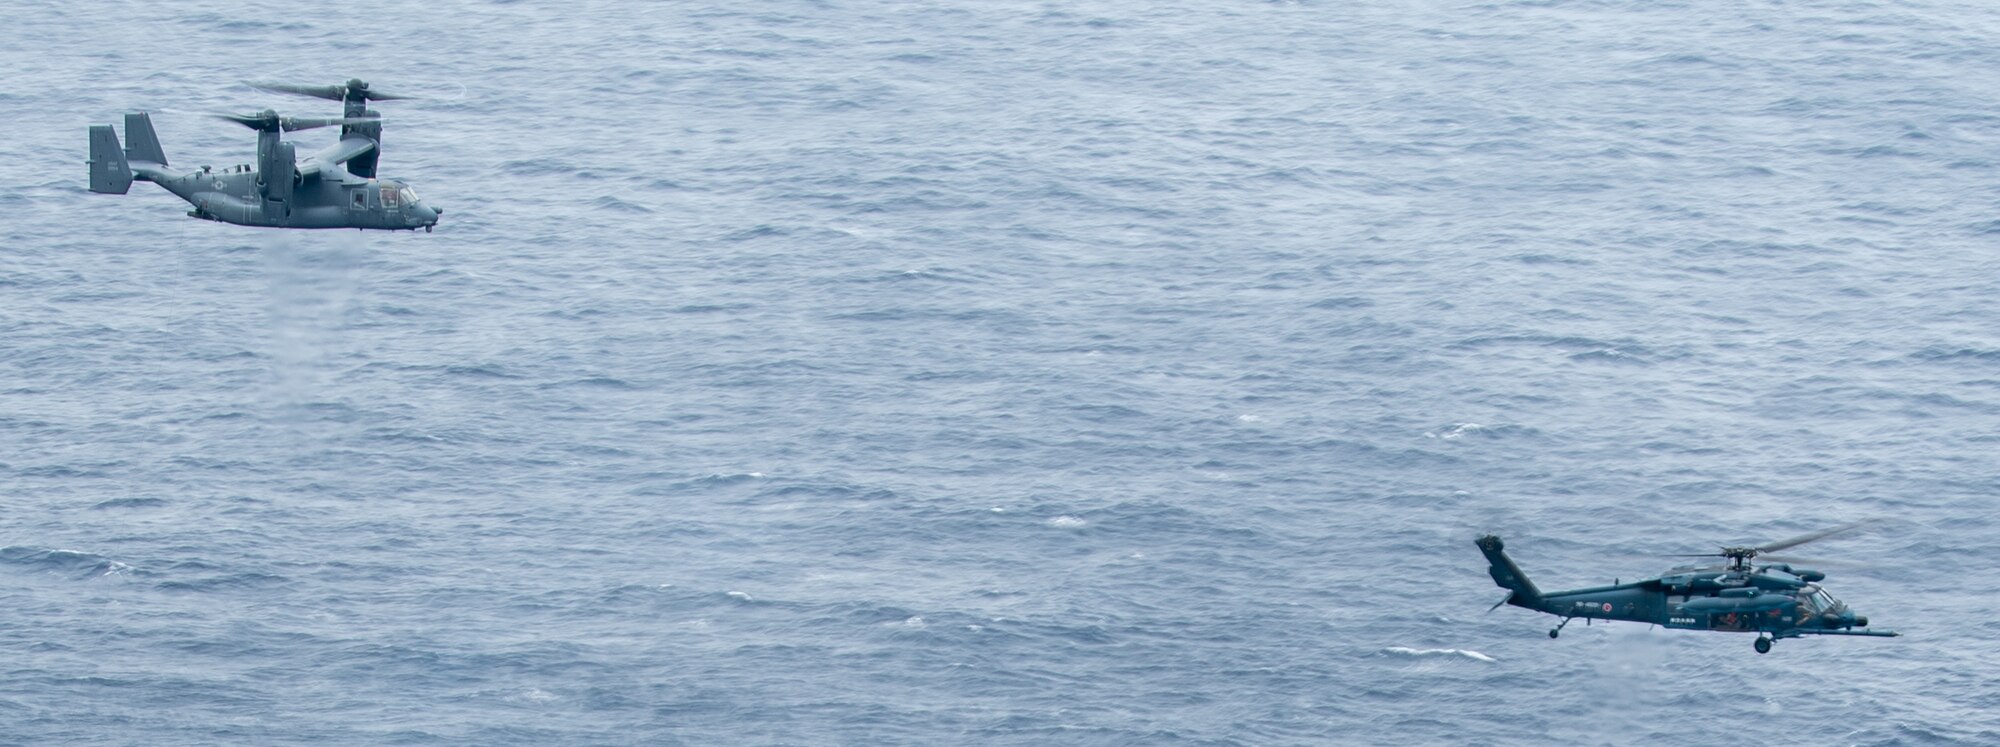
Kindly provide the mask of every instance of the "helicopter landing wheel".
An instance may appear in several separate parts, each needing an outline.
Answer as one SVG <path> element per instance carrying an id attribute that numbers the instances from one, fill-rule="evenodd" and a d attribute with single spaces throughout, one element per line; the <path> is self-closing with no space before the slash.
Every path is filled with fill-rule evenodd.
<path id="1" fill-rule="evenodd" d="M 1559 628 L 1555 629 L 1551 629 L 1548 633 L 1548 636 L 1552 639 L 1558 638 L 1559 634 Z"/>
<path id="2" fill-rule="evenodd" d="M 1767 637 L 1760 636 L 1755 641 L 1753 645 L 1758 654 L 1765 654 L 1769 652 L 1772 646 L 1772 639 Z"/>

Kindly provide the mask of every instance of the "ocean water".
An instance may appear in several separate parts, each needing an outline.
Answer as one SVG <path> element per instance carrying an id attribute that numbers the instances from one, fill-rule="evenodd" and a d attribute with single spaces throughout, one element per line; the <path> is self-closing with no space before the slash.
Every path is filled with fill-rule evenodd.
<path id="1" fill-rule="evenodd" d="M 350 3 L 327 10 L 214 2 L 10 2 L 0 117 L 0 744 L 1305 745 L 1703 744 L 1738 738 L 1848 745 L 2000 745 L 2000 606 L 1992 594 L 2000 465 L 1999 7 L 1968 2 L 1180 2 Z M 431 98 L 377 103 L 387 120 L 382 168 L 447 210 L 438 233 L 288 232 L 205 223 L 151 184 L 118 198 L 85 191 L 86 126 L 148 109 L 176 165 L 252 161 L 252 138 L 199 112 L 263 108 L 326 117 L 334 103 L 250 91 L 242 78 L 329 84 L 352 77 Z M 1759 657 L 1744 636 L 1574 624 L 1550 641 L 1548 617 L 1503 608 L 1471 539 L 1495 531 L 1543 589 L 1641 578 L 1716 544 L 1765 541 L 1864 518 L 1870 530 L 1799 549 L 1825 561 L 1829 589 L 1902 639 L 1791 639 Z"/>

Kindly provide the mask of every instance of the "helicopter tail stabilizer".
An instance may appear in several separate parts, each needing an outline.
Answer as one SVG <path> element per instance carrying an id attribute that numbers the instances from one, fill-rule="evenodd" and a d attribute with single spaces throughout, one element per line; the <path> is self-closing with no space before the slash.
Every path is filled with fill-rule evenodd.
<path id="1" fill-rule="evenodd" d="M 127 143 L 123 153 L 129 162 L 150 162 L 164 166 L 169 164 L 147 113 L 143 112 L 134 112 L 125 114 L 125 131 Z"/>
<path id="2" fill-rule="evenodd" d="M 1504 544 L 1498 536 L 1488 535 L 1478 539 L 1476 543 L 1490 562 L 1489 573 L 1498 587 L 1512 591 L 1503 603 L 1539 610 L 1543 595 L 1521 569 L 1504 552 Z"/>
<path id="3" fill-rule="evenodd" d="M 120 146 L 116 133 L 111 125 L 91 125 L 90 130 L 89 189 L 93 192 L 112 194 L 126 194 L 134 178 L 127 160 L 125 152 Z"/>

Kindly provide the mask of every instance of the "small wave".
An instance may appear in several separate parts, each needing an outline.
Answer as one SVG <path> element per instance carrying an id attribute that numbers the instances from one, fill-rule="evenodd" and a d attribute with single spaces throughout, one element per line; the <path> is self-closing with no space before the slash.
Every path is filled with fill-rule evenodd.
<path id="1" fill-rule="evenodd" d="M 591 202 L 592 206 L 599 209 L 630 213 L 652 213 L 652 209 L 641 205 L 609 196 L 602 196 Z"/>
<path id="2" fill-rule="evenodd" d="M 490 378 L 513 379 L 522 378 L 521 375 L 509 371 L 501 365 L 490 363 L 468 365 L 452 365 L 444 367 L 443 371 L 446 375 L 479 378 Z"/>
<path id="3" fill-rule="evenodd" d="M 1476 651 L 1461 649 L 1415 649 L 1404 647 L 1391 647 L 1384 649 L 1384 653 L 1402 656 L 1415 657 L 1451 656 L 1466 658 L 1484 662 L 1497 662 L 1494 658 Z"/>
<path id="4" fill-rule="evenodd" d="M 1614 348 L 1599 349 L 1574 353 L 1567 356 L 1570 360 L 1582 362 L 1600 362 L 1626 364 L 1650 365 L 1646 358 Z"/>
<path id="5" fill-rule="evenodd" d="M 162 581 L 155 586 L 158 590 L 172 592 L 208 593 L 264 589 L 284 586 L 292 582 L 289 578 L 279 575 L 249 571 L 196 579 Z"/>
<path id="6" fill-rule="evenodd" d="M 1596 264 L 1592 260 L 1545 253 L 1525 253 L 1511 256 L 1507 258 L 1522 264 L 1533 265 L 1590 266 Z"/>
<path id="7" fill-rule="evenodd" d="M 1424 432 L 1426 438 L 1450 441 L 1475 438 L 1480 439 L 1535 438 L 1541 435 L 1540 430 L 1527 426 L 1512 424 L 1488 425 L 1474 423 L 1452 423 Z"/>
<path id="8" fill-rule="evenodd" d="M 93 509 L 98 510 L 122 508 L 150 508 L 166 506 L 166 500 L 152 497 L 128 497 L 105 500 L 93 505 Z"/>
<path id="9" fill-rule="evenodd" d="M 63 549 L 50 549 L 16 546 L 0 547 L 0 563 L 50 574 L 68 576 L 79 580 L 100 577 L 125 575 L 134 569 L 131 565 L 92 553 Z"/>
<path id="10" fill-rule="evenodd" d="M 1427 438 L 1453 440 L 1485 430 L 1486 426 L 1474 423 L 1456 423 L 1449 426 L 1432 430 L 1424 434 Z"/>
<path id="11" fill-rule="evenodd" d="M 1983 348 L 1938 346 L 1931 346 L 1910 355 L 1914 359 L 1926 361 L 1966 361 L 1985 363 L 2000 361 L 2000 350 Z"/>
<path id="12" fill-rule="evenodd" d="M 1062 515 L 1050 519 L 1045 523 L 1049 526 L 1059 528 L 1080 528 L 1087 525 L 1087 521 L 1079 517 L 1068 515 Z"/>
<path id="13" fill-rule="evenodd" d="M 533 176 L 539 175 L 562 174 L 566 173 L 573 174 L 579 170 L 575 167 L 545 159 L 525 159 L 507 161 L 500 164 L 500 169 L 512 174 Z"/>
<path id="14" fill-rule="evenodd" d="M 620 390 L 635 390 L 641 388 L 622 379 L 606 376 L 594 376 L 584 378 L 569 380 L 546 385 L 541 388 L 575 387 Z"/>
<path id="15" fill-rule="evenodd" d="M 1321 309 L 1345 309 L 1366 308 L 1376 305 L 1373 301 L 1363 297 L 1353 296 L 1337 296 L 1323 299 L 1310 304 L 1308 308 Z"/>
<path id="16" fill-rule="evenodd" d="M 740 311 L 752 308 L 752 304 L 744 303 L 727 303 L 725 304 L 693 304 L 685 305 L 667 310 L 671 313 L 684 314 L 704 314 Z"/>

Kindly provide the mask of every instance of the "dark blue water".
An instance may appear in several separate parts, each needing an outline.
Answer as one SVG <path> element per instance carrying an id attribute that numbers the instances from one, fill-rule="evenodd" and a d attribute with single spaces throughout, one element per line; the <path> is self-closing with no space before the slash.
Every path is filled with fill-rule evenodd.
<path id="1" fill-rule="evenodd" d="M 1991 594 L 2000 447 L 1999 9 L 1953 2 L 985 3 L 755 3 L 349 3 L 336 10 L 216 3 L 8 4 L 0 151 L 0 744 L 908 744 L 912 745 L 1707 744 L 1735 738 L 1840 745 L 2000 744 L 2000 606 Z M 202 222 L 150 184 L 120 198 L 85 192 L 85 126 L 148 109 L 176 165 L 249 162 L 253 140 L 201 110 L 334 114 L 332 103 L 249 91 L 240 78 L 330 83 L 356 76 L 433 100 L 387 103 L 383 167 L 447 210 L 438 234 L 270 231 Z M 1748 637 L 1575 624 L 1551 642 L 1548 617 L 1502 609 L 1471 539 L 1496 531 L 1544 589 L 1638 578 L 1722 542 L 1762 542 L 1862 518 L 1871 529 L 1813 546 L 1835 593 L 1902 639 L 1793 639 L 1758 657 Z"/>

